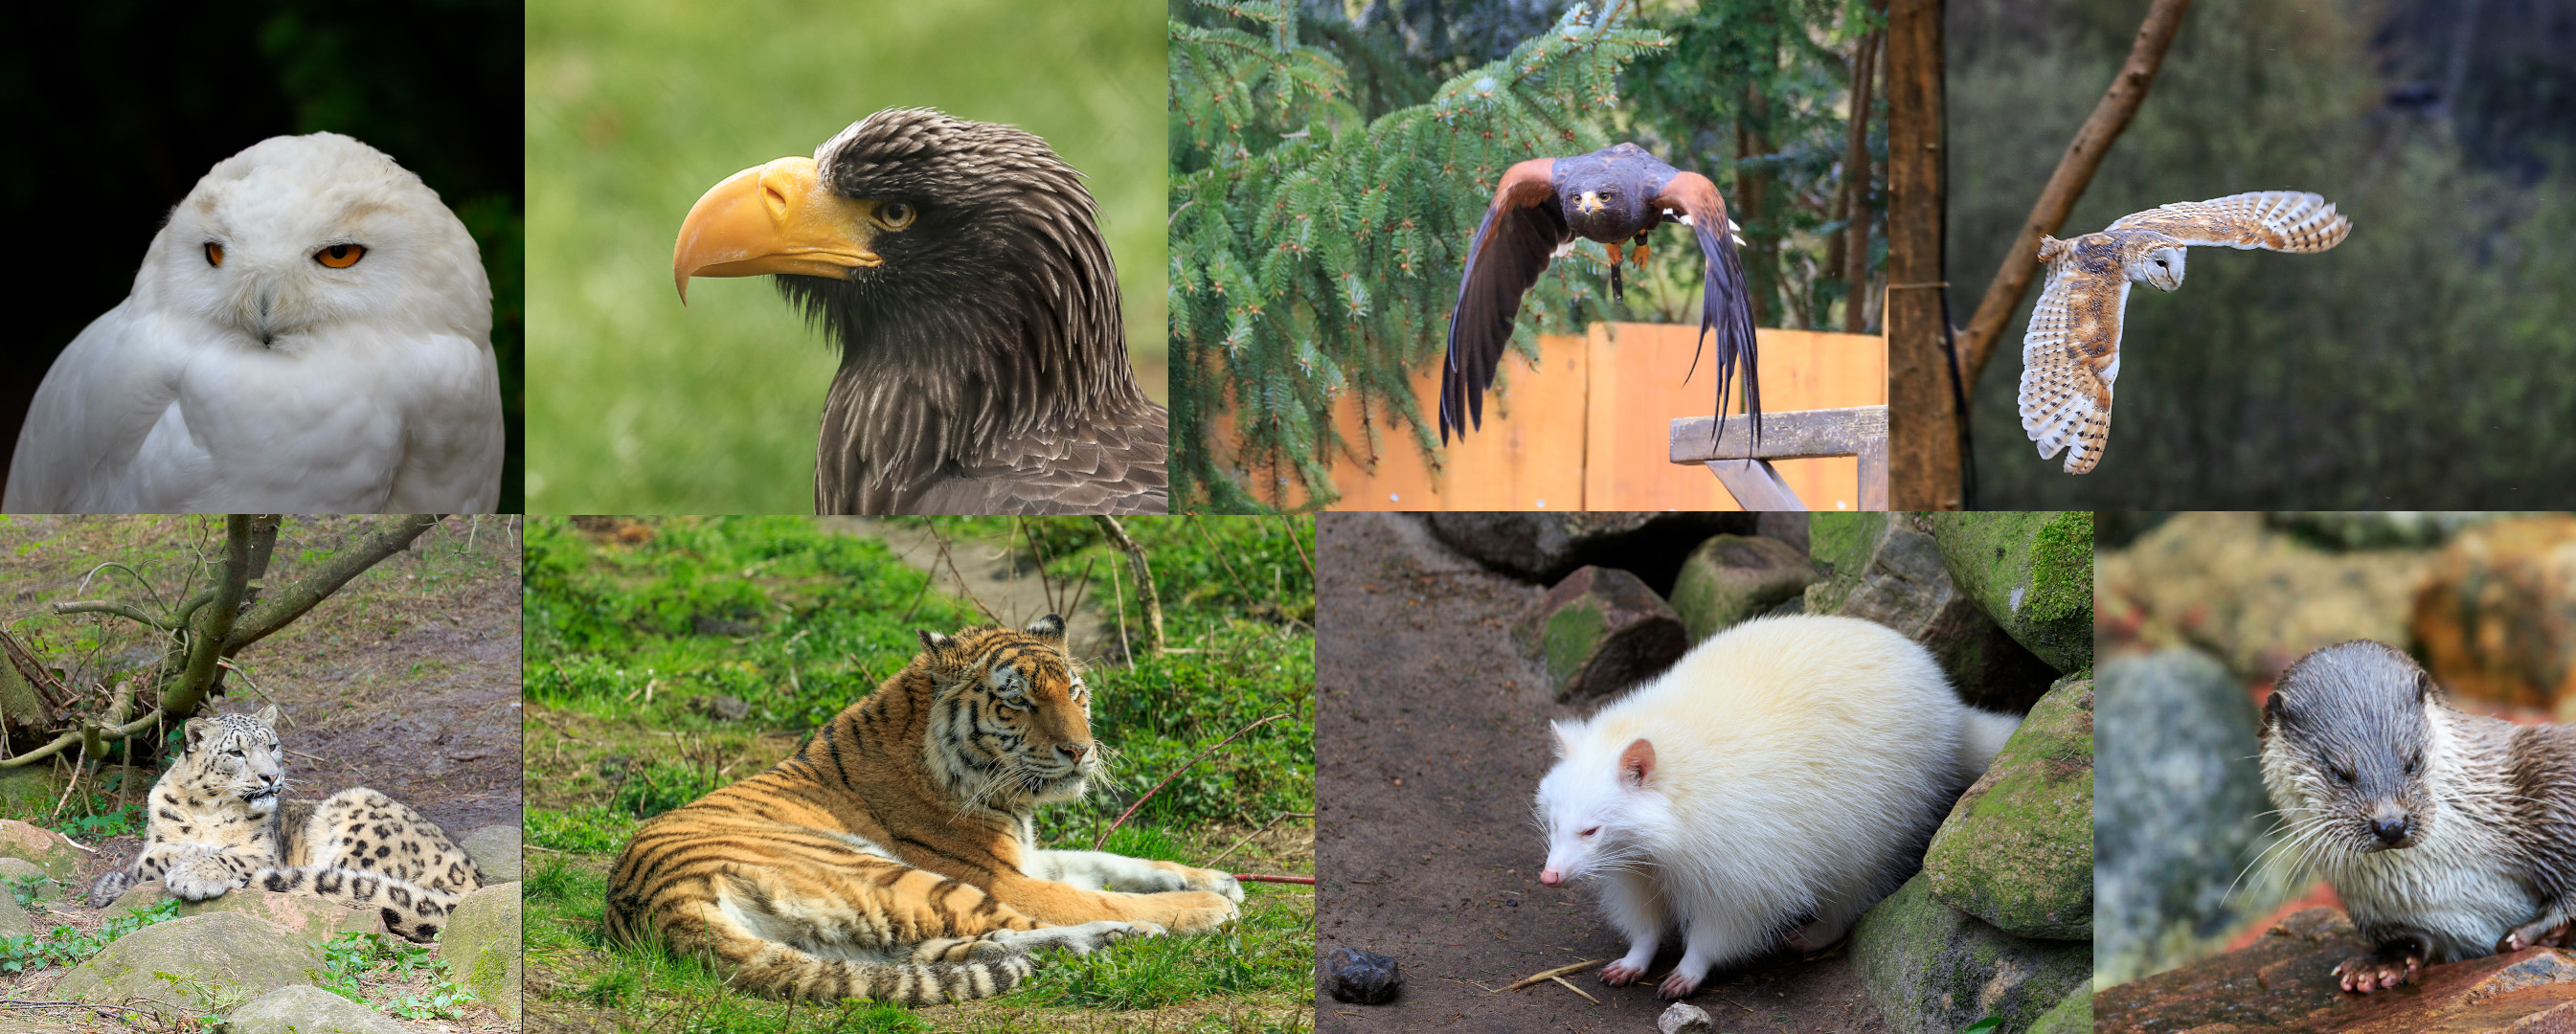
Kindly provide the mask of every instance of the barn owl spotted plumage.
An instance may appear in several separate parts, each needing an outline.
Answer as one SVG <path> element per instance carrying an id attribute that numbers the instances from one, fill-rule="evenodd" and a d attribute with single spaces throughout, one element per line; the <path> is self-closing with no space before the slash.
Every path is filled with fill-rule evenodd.
<path id="1" fill-rule="evenodd" d="M 2080 475 L 2098 464 L 2106 440 L 2126 301 L 2132 281 L 2172 292 L 2183 284 L 2187 246 L 2212 246 L 2303 253 L 2332 249 L 2350 233 L 2351 224 L 2317 193 L 2250 192 L 2199 202 L 2176 203 L 2122 217 L 2102 231 L 2064 240 L 2044 236 L 2037 258 L 2048 265 L 2048 279 L 2024 337 L 2024 368 L 2018 398 L 2022 425 L 2044 459 L 2067 449 L 2064 471 Z"/>

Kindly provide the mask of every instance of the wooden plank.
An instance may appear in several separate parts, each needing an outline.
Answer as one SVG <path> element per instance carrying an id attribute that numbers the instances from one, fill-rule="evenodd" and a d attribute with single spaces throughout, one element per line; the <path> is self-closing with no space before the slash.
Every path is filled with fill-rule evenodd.
<path id="1" fill-rule="evenodd" d="M 1808 508 L 1769 460 L 1710 460 L 1705 464 L 1740 505 L 1745 510 L 1781 512 L 1804 511 Z"/>
<path id="2" fill-rule="evenodd" d="M 1494 390 L 1485 400 L 1482 428 L 1452 439 L 1436 472 L 1425 460 L 1406 427 L 1379 425 L 1380 439 L 1372 456 L 1356 398 L 1346 396 L 1336 404 L 1335 424 L 1351 449 L 1334 457 L 1334 484 L 1342 497 L 1334 509 L 1398 511 L 1580 509 L 1584 507 L 1584 430 L 1587 420 L 1589 377 L 1588 349 L 1582 337 L 1546 335 L 1540 338 L 1541 363 L 1535 366 L 1516 355 L 1506 355 Z M 1417 404 L 1426 416 L 1436 414 L 1439 364 L 1435 361 L 1414 372 L 1411 378 Z"/>
<path id="3" fill-rule="evenodd" d="M 1791 459 L 1828 456 L 1858 456 L 1874 442 L 1885 443 L 1887 406 L 1873 406 L 1766 413 L 1762 422 L 1762 438 L 1755 443 L 1750 418 L 1741 414 L 1726 416 L 1723 431 L 1712 437 L 1712 420 L 1705 417 L 1672 420 L 1670 427 L 1669 463 L 1695 464 L 1724 459 Z"/>

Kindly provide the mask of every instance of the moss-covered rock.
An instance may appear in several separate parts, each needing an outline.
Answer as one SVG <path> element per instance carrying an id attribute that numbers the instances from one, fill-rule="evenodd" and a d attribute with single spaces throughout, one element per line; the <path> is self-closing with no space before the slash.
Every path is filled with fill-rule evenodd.
<path id="1" fill-rule="evenodd" d="M 171 1016 L 202 1016 L 293 984 L 312 984 L 325 978 L 321 947 L 285 928 L 238 913 L 224 912 L 182 918 L 147 926 L 126 935 L 65 975 L 50 996 L 56 999 L 129 1004 Z"/>
<path id="2" fill-rule="evenodd" d="M 0 892 L 0 937 L 17 937 L 31 935 L 34 931 L 32 918 L 26 910 L 18 904 L 14 896 Z"/>
<path id="3" fill-rule="evenodd" d="M 1580 567 L 1553 588 L 1515 631 L 1521 645 L 1544 665 L 1556 698 L 1561 701 L 1609 696 L 1664 671 L 1686 651 L 1690 643 L 1678 614 L 1637 576 L 1618 568 Z"/>
<path id="4" fill-rule="evenodd" d="M 1878 622 L 1915 640 L 1934 655 L 1967 701 L 1989 709 L 2019 713 L 2027 710 L 2062 673 L 2014 640 L 1952 581 L 1933 536 L 1907 523 L 1884 520 L 1825 520 L 1830 515 L 1817 514 L 1810 530 L 1835 554 L 1827 577 L 1806 587 L 1803 613 L 1855 617 Z"/>
<path id="5" fill-rule="evenodd" d="M 1902 1034 L 1950 1034 L 1986 1016 L 2001 1016 L 2003 1032 L 2024 1032 L 2071 993 L 2088 986 L 2092 952 L 2087 942 L 2016 938 L 1934 899 L 1920 874 L 1863 916 L 1849 940 L 1856 970 L 1890 1027 Z"/>
<path id="6" fill-rule="evenodd" d="M 53 769 L 42 763 L 0 770 L 0 814 L 29 815 L 50 814 L 63 789 L 55 777 Z"/>
<path id="7" fill-rule="evenodd" d="M 17 820 L 0 819 L 0 856 L 14 857 L 26 860 L 41 868 L 47 876 L 59 881 L 69 881 L 76 873 L 81 861 L 80 853 L 61 834 Z"/>
<path id="8" fill-rule="evenodd" d="M 277 892 L 241 888 L 198 903 L 181 902 L 177 909 L 182 917 L 216 913 L 236 913 L 279 925 L 314 943 L 322 945 L 341 932 L 382 933 L 386 930 L 378 910 L 354 908 L 335 900 L 309 894 Z M 133 886 L 108 907 L 105 914 L 112 918 L 151 908 L 172 898 L 162 883 L 152 882 Z"/>
<path id="9" fill-rule="evenodd" d="M 1746 619 L 1761 614 L 1798 595 L 1819 576 L 1805 556 L 1787 543 L 1761 536 L 1712 535 L 1693 550 L 1681 568 L 1669 601 L 1693 643 Z"/>
<path id="10" fill-rule="evenodd" d="M 2092 993 L 2090 987 L 2078 987 L 2072 991 L 2056 1006 L 2040 1017 L 2029 1029 L 2028 1034 L 2093 1034 Z"/>
<path id="11" fill-rule="evenodd" d="M 42 867 L 23 859 L 12 857 L 0 857 L 0 885 L 14 892 L 20 879 L 34 877 L 38 881 L 32 885 L 33 896 L 40 900 L 51 901 L 64 899 L 67 892 L 63 882 L 50 877 Z"/>
<path id="12" fill-rule="evenodd" d="M 2090 939 L 2093 914 L 2093 716 L 2091 679 L 2070 677 L 2053 688 L 2031 711 L 1986 772 L 1958 801 L 1927 850 L 1921 878 L 1936 899 L 2016 936 L 2072 940 Z"/>
<path id="13" fill-rule="evenodd" d="M 522 908 L 520 883 L 512 882 L 479 889 L 467 895 L 452 913 L 440 937 L 439 950 L 458 982 L 471 987 L 480 997 L 481 1002 L 516 1025 L 521 1015 L 522 943 L 521 932 Z"/>
<path id="14" fill-rule="evenodd" d="M 2061 672 L 2073 672 L 2091 666 L 2093 635 L 2093 519 L 2089 511 L 2020 512 L 1935 513 L 1925 515 L 1954 584 L 1971 598 L 2013 639 Z"/>

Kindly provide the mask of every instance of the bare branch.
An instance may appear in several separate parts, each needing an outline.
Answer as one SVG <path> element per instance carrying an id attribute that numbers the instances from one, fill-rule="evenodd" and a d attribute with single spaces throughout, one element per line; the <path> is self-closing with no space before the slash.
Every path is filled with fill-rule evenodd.
<path id="1" fill-rule="evenodd" d="M 51 757 L 69 747 L 83 743 L 85 730 L 76 730 L 62 734 L 45 745 L 17 756 L 0 761 L 0 769 L 14 768 Z M 105 738 L 125 738 L 159 722 L 163 715 L 162 709 L 156 709 L 128 723 L 98 730 Z"/>
<path id="2" fill-rule="evenodd" d="M 442 515 L 403 515 L 362 542 L 338 552 L 314 572 L 285 587 L 271 587 L 223 641 L 226 657 L 288 625 L 360 574 L 385 559 L 408 548 L 413 541 L 438 523 Z M 269 532 L 273 539 L 275 528 L 271 524 Z"/>
<path id="3" fill-rule="evenodd" d="M 171 630 L 174 626 L 131 605 L 109 601 L 71 601 L 54 603 L 51 608 L 57 615 L 83 613 L 106 613 L 126 618 L 165 631 Z"/>
<path id="4" fill-rule="evenodd" d="M 1141 630 L 1147 655 L 1158 656 L 1165 652 L 1162 612 L 1145 553 L 1114 516 L 1096 515 L 1095 519 L 1113 540 L 1129 557 L 1135 578 L 1140 586 L 1140 604 L 1145 627 Z"/>

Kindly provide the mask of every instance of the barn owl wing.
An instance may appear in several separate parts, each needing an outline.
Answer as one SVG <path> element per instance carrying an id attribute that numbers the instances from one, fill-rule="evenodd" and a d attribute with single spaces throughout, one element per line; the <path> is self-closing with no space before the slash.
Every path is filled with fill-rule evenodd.
<path id="1" fill-rule="evenodd" d="M 2144 228 L 2175 238 L 2178 243 L 2197 246 L 2222 246 L 2245 250 L 2261 249 L 2298 253 L 2324 251 L 2340 243 L 2349 234 L 2352 225 L 2318 194 L 2273 191 L 2243 193 L 2204 201 L 2174 203 L 2125 216 L 2111 225 L 2110 229 Z"/>
<path id="2" fill-rule="evenodd" d="M 2018 397 L 2022 425 L 2044 459 L 2068 450 L 2063 470 L 2076 475 L 2090 471 L 2098 463 L 2107 438 L 2124 309 L 2131 282 L 2115 267 L 2089 270 L 2077 260 L 2051 262 L 2049 277 L 2024 337 L 2024 365 Z"/>

